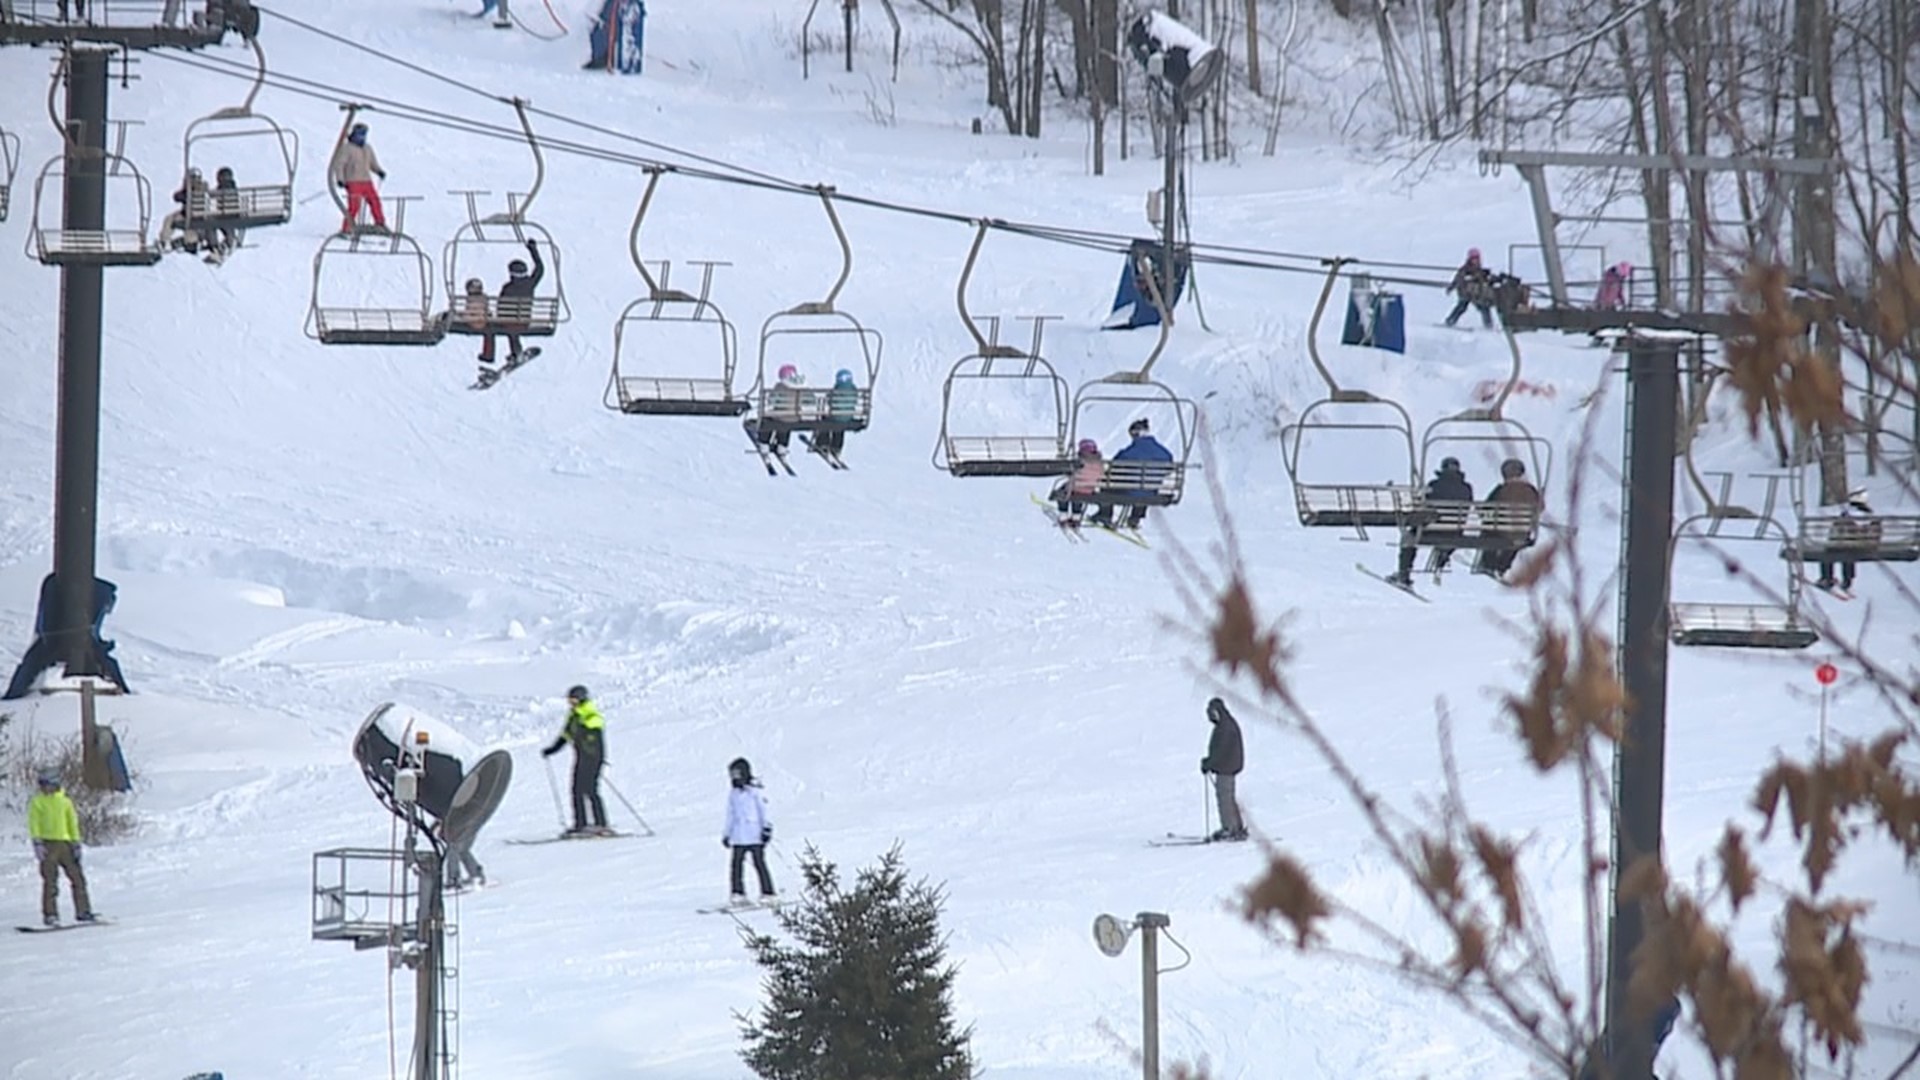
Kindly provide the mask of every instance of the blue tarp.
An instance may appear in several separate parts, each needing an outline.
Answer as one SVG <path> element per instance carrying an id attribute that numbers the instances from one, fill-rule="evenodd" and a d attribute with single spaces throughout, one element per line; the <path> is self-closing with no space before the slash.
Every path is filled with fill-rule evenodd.
<path id="1" fill-rule="evenodd" d="M 1350 292 L 1345 322 L 1341 339 L 1343 344 L 1369 346 L 1399 353 L 1405 353 L 1405 322 L 1403 301 L 1400 293 L 1375 290 L 1367 286 L 1355 285 Z"/>
<path id="2" fill-rule="evenodd" d="M 1162 275 L 1164 246 L 1156 241 L 1137 239 L 1131 242 L 1127 260 L 1118 285 L 1109 318 L 1102 324 L 1104 329 L 1129 329 L 1160 324 L 1160 315 L 1153 303 L 1143 274 Z M 1183 292 L 1190 261 L 1185 251 L 1176 249 L 1173 295 L 1166 301 L 1169 308 L 1177 306 Z"/>
<path id="3" fill-rule="evenodd" d="M 55 576 L 49 573 L 42 581 L 34 629 L 35 636 L 0 700 L 10 700 L 23 697 L 31 691 L 40 674 L 54 663 L 54 646 L 46 631 L 50 613 L 57 601 Z M 110 679 L 124 692 L 128 689 L 119 665 L 112 655 L 114 642 L 102 640 L 101 633 L 105 618 L 117 601 L 117 587 L 111 582 L 96 578 L 94 583 L 90 637 L 99 674 Z"/>

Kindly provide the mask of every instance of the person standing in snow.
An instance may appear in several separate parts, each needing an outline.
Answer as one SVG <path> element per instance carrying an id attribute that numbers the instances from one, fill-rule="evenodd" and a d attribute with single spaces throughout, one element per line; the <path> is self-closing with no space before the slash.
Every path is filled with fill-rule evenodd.
<path id="1" fill-rule="evenodd" d="M 764 798 L 747 758 L 736 758 L 729 764 L 728 771 L 731 784 L 722 844 L 731 850 L 730 886 L 730 903 L 745 903 L 744 864 L 750 855 L 757 875 L 762 903 L 777 897 L 765 859 L 765 847 L 770 842 L 773 830 Z"/>
<path id="2" fill-rule="evenodd" d="M 59 875 L 64 872 L 68 880 L 78 923 L 95 921 L 82 864 L 82 835 L 75 806 L 63 788 L 58 770 L 46 767 L 37 774 L 37 793 L 29 800 L 28 813 L 29 833 L 41 871 L 43 920 L 46 926 L 58 926 Z"/>
<path id="3" fill-rule="evenodd" d="M 363 123 L 354 123 L 350 129 L 346 139 L 337 147 L 329 165 L 329 180 L 346 190 L 347 196 L 346 214 L 340 231 L 343 235 L 352 232 L 363 204 L 371 215 L 374 229 L 384 232 L 387 228 L 382 203 L 373 181 L 376 176 L 383 182 L 387 176 L 374 150 L 368 143 L 368 126 Z"/>
<path id="4" fill-rule="evenodd" d="M 1469 249 L 1466 260 L 1457 270 L 1446 291 L 1458 295 L 1458 300 L 1445 320 L 1445 326 L 1453 327 L 1470 305 L 1476 307 L 1485 327 L 1492 327 L 1491 307 L 1493 299 L 1491 273 L 1482 265 L 1480 248 Z"/>
<path id="5" fill-rule="evenodd" d="M 1213 728 L 1206 756 L 1201 759 L 1201 771 L 1212 779 L 1222 827 L 1208 838 L 1213 841 L 1245 841 L 1248 836 L 1236 797 L 1237 778 L 1244 768 L 1244 744 L 1239 726 L 1221 698 L 1215 696 L 1207 704 L 1207 717 Z"/>
<path id="6" fill-rule="evenodd" d="M 592 702 L 587 687 L 576 685 L 568 690 L 569 714 L 565 727 L 552 743 L 542 750 L 542 757 L 550 757 L 571 743 L 575 752 L 571 789 L 572 793 L 573 825 L 567 836 L 610 835 L 604 804 L 598 789 L 605 758 L 604 717 Z"/>

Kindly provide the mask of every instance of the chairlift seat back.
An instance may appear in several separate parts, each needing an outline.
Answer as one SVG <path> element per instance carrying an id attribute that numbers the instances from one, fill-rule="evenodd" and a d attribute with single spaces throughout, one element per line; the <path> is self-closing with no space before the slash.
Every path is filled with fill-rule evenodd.
<path id="1" fill-rule="evenodd" d="M 195 192 L 186 205 L 185 221 L 190 227 L 200 225 L 217 228 L 248 229 L 284 224 L 291 220 L 293 204 L 290 186 L 265 185 L 223 190 L 217 188 Z"/>
<path id="2" fill-rule="evenodd" d="M 1802 562 L 1860 563 L 1865 562 L 1920 562 L 1920 516 L 1877 516 L 1831 516 L 1803 518 L 1800 523 L 1800 534 L 1795 544 L 1783 549 L 1783 556 Z"/>
<path id="3" fill-rule="evenodd" d="M 1057 477 L 1072 473 L 1075 460 L 1066 453 L 1062 440 L 1041 436 L 949 436 L 945 443 L 948 472 L 955 477 Z"/>
<path id="4" fill-rule="evenodd" d="M 447 332 L 461 335 L 512 334 L 524 337 L 545 337 L 553 335 L 560 320 L 559 298 L 555 297 L 471 297 L 461 295 L 454 298 L 447 314 Z"/>
<path id="5" fill-rule="evenodd" d="M 1536 540 L 1541 515 L 1539 507 L 1522 503 L 1428 500 L 1421 491 L 1410 489 L 1394 489 L 1405 542 L 1418 546 L 1441 546 L 1460 549 L 1512 550 L 1531 545 Z"/>
<path id="6" fill-rule="evenodd" d="M 849 400 L 846 389 L 838 390 L 839 401 L 854 407 L 836 410 L 832 406 L 835 389 L 827 387 L 775 387 L 761 391 L 759 419 L 761 430 L 774 433 L 797 431 L 826 433 L 863 431 L 869 424 L 872 397 L 870 388 L 858 388 Z"/>
<path id="7" fill-rule="evenodd" d="M 1675 645 L 1692 646 L 1775 649 L 1803 649 L 1819 641 L 1818 633 L 1797 619 L 1790 609 L 1770 604 L 1672 603 L 1669 607 L 1670 637 Z"/>
<path id="8" fill-rule="evenodd" d="M 619 376 L 616 383 L 620 411 L 630 415 L 663 415 L 725 417 L 739 417 L 749 410 L 751 403 L 747 398 L 733 396 L 726 380 L 715 378 L 653 377 Z"/>
<path id="9" fill-rule="evenodd" d="M 1177 504 L 1182 496 L 1184 466 L 1178 462 L 1125 460 L 1106 462 L 1098 487 L 1086 500 L 1115 505 L 1164 507 Z"/>

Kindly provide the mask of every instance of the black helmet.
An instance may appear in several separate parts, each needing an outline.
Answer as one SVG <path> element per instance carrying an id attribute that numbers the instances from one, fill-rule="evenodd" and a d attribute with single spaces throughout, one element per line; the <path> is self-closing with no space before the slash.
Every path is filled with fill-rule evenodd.
<path id="1" fill-rule="evenodd" d="M 1442 459 L 1439 466 L 1439 471 L 1443 473 L 1458 473 L 1462 471 L 1461 463 L 1457 457 L 1447 456 Z"/>
<path id="2" fill-rule="evenodd" d="M 583 685 L 576 684 L 567 690 L 567 696 L 570 701 L 577 702 L 585 702 L 590 700 L 590 695 L 588 689 Z"/>
<path id="3" fill-rule="evenodd" d="M 529 266 L 522 260 L 516 259 L 509 262 L 508 269 L 510 275 L 517 276 L 525 276 L 529 271 Z"/>
<path id="4" fill-rule="evenodd" d="M 1231 715 L 1222 698 L 1216 696 L 1210 699 L 1207 705 L 1207 714 L 1209 721 L 1217 723 L 1220 719 Z"/>
<path id="5" fill-rule="evenodd" d="M 742 756 L 731 761 L 728 767 L 729 778 L 737 787 L 753 782 L 753 775 L 750 762 Z"/>
<path id="6" fill-rule="evenodd" d="M 1512 457 L 1504 461 L 1500 468 L 1501 476 L 1505 479 L 1518 479 L 1526 475 L 1525 465 L 1519 460 Z"/>

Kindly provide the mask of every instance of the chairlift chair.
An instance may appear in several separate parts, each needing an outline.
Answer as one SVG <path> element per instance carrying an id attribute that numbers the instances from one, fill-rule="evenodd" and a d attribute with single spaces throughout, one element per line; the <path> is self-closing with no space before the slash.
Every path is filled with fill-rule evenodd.
<path id="1" fill-rule="evenodd" d="M 1323 361 L 1317 347 L 1317 332 L 1341 267 L 1347 260 L 1333 258 L 1307 330 L 1308 357 L 1328 388 L 1328 396 L 1305 407 L 1294 422 L 1283 427 L 1281 437 L 1284 464 L 1294 490 L 1297 513 L 1302 526 L 1351 528 L 1364 541 L 1367 528 L 1394 528 L 1400 523 L 1399 494 L 1419 484 L 1412 422 L 1407 410 L 1396 402 L 1363 390 L 1341 387 Z M 1339 443 L 1344 451 L 1356 440 L 1377 448 L 1393 463 L 1392 474 L 1379 482 L 1360 480 L 1354 471 L 1341 474 L 1326 462 L 1327 455 L 1309 451 L 1314 442 Z"/>
<path id="2" fill-rule="evenodd" d="M 1045 321 L 1053 316 L 1032 316 L 1032 344 L 1025 350 L 998 342 L 1000 319 L 988 318 L 989 330 L 983 334 L 967 308 L 967 286 L 990 223 L 980 221 L 956 291 L 960 316 L 975 344 L 974 351 L 954 364 L 943 385 L 940 437 L 933 452 L 933 465 L 955 477 L 1056 477 L 1072 472 L 1074 461 L 1069 449 L 1070 391 L 1068 384 L 1041 355 Z M 978 419 L 977 403 L 983 401 L 1027 407 L 1017 425 Z M 1052 423 L 1024 420 L 1033 410 L 1043 413 Z"/>
<path id="3" fill-rule="evenodd" d="M 1795 537 L 1774 517 L 1780 475 L 1764 475 L 1764 498 L 1758 510 L 1731 502 L 1732 472 L 1710 474 L 1718 477 L 1717 490 L 1710 488 L 1693 463 L 1691 440 L 1681 458 L 1688 478 L 1707 508 L 1683 520 L 1675 530 L 1669 548 L 1669 636 L 1674 645 L 1794 650 L 1808 647 L 1818 641 L 1818 634 L 1801 616 L 1802 579 L 1793 550 Z M 1680 580 L 1676 559 L 1683 543 L 1698 545 L 1769 545 L 1785 556 L 1784 588 L 1778 600 L 1748 601 L 1674 600 L 1673 595 Z M 1732 554 L 1722 550 L 1715 552 L 1730 574 L 1742 566 Z M 1695 418 L 1703 414 L 1711 386 L 1696 395 Z"/>
<path id="4" fill-rule="evenodd" d="M 70 176 L 70 159 L 65 155 L 49 160 L 36 179 L 33 193 L 34 219 L 27 238 L 27 251 L 44 264 L 113 267 L 155 265 L 162 256 L 162 248 L 152 240 L 150 183 L 130 162 L 118 154 L 81 151 L 88 156 L 72 158 L 72 164 L 89 165 L 109 193 L 106 219 L 96 228 L 68 228 L 63 224 L 52 224 L 55 212 L 64 217 L 64 198 L 49 197 L 49 185 L 64 193 Z M 132 208 L 124 206 L 129 196 L 113 199 L 112 193 L 131 189 Z"/>
<path id="5" fill-rule="evenodd" d="M 482 216 L 476 199 L 487 191 L 454 191 L 464 197 L 468 218 L 445 247 L 443 263 L 448 301 L 446 319 L 449 334 L 552 337 L 558 325 L 571 318 L 563 283 L 561 252 L 548 231 L 528 215 L 544 182 L 544 158 L 527 116 L 525 100 L 511 100 L 535 163 L 534 179 L 526 194 L 508 193 L 506 211 Z M 529 241 L 538 249 L 546 271 L 532 296 L 503 298 L 489 291 L 481 304 L 466 295 L 463 282 L 474 277 L 486 283 L 498 277 L 510 261 L 522 256 Z"/>
<path id="6" fill-rule="evenodd" d="M 822 300 L 804 302 L 770 315 L 762 325 L 759 341 L 757 378 L 751 393 L 754 409 L 753 422 L 761 440 L 799 432 L 816 438 L 825 434 L 865 431 L 871 421 L 872 395 L 884 345 L 882 334 L 836 306 L 837 297 L 852 273 L 852 249 L 833 203 L 833 187 L 823 186 L 816 188 L 841 249 L 842 264 L 839 276 Z M 776 387 L 769 368 L 773 343 L 782 338 L 803 340 L 834 339 L 850 342 L 837 365 L 860 375 L 852 411 L 830 409 L 830 386 Z"/>
<path id="7" fill-rule="evenodd" d="M 223 193 L 210 187 L 189 198 L 182 214 L 186 226 L 242 230 L 286 224 L 293 214 L 293 187 L 299 150 L 298 134 L 251 110 L 266 74 L 265 57 L 257 38 L 250 38 L 259 65 L 256 80 L 242 105 L 221 109 L 188 124 L 183 142 L 184 177 L 197 168 L 203 176 L 212 176 L 220 166 L 232 167 L 236 148 L 242 165 L 235 177 L 249 182 Z"/>
<path id="8" fill-rule="evenodd" d="M 647 294 L 629 303 L 615 322 L 612 370 L 603 403 L 628 415 L 740 417 L 752 406 L 748 398 L 734 391 L 738 353 L 735 327 L 710 298 L 714 268 L 730 264 L 711 261 L 694 261 L 702 276 L 697 295 L 670 286 L 671 262 L 661 259 L 657 276 L 642 257 L 639 242 L 641 228 L 663 169 L 649 168 L 649 180 L 629 232 L 629 254 L 647 287 Z M 700 374 L 663 374 L 657 330 L 666 325 L 709 327 L 719 357 L 684 366 Z"/>
<path id="9" fill-rule="evenodd" d="M 1782 548 L 1782 556 L 1805 563 L 1920 562 L 1920 516 L 1905 514 L 1848 515 L 1840 513 L 1840 505 L 1823 500 L 1820 452 L 1817 439 L 1790 466 L 1789 485 L 1798 528 L 1793 544 Z M 1865 448 L 1848 436 L 1841 452 L 1843 461 L 1865 455 Z M 1898 437 L 1883 432 L 1880 438 Z"/>
<path id="10" fill-rule="evenodd" d="M 1076 390 L 1072 411 L 1073 423 L 1068 445 L 1096 436 L 1089 412 L 1121 412 L 1129 419 L 1151 414 L 1171 414 L 1177 427 L 1173 461 L 1106 461 L 1100 482 L 1095 492 L 1081 497 L 1087 502 L 1110 506 L 1170 507 L 1181 502 L 1193 446 L 1198 434 L 1199 408 L 1196 402 L 1180 397 L 1160 382 L 1136 379 L 1135 374 L 1124 372 L 1091 381 Z M 1165 432 L 1155 431 L 1156 438 Z"/>
<path id="11" fill-rule="evenodd" d="M 5 222 L 9 213 L 12 187 L 17 177 L 21 144 L 19 135 L 0 127 L 0 222 Z"/>
<path id="12" fill-rule="evenodd" d="M 1520 381 L 1521 361 L 1517 342 L 1509 328 L 1504 333 L 1513 360 L 1509 378 L 1492 403 L 1438 419 L 1428 425 L 1422 437 L 1418 483 L 1395 493 L 1402 547 L 1510 551 L 1530 547 L 1538 540 L 1542 506 L 1508 502 L 1439 500 L 1427 499 L 1424 484 L 1446 457 L 1473 456 L 1494 475 L 1506 460 L 1518 460 L 1544 501 L 1551 477 L 1552 446 L 1517 420 L 1503 416 L 1503 405 Z"/>
<path id="13" fill-rule="evenodd" d="M 384 201 L 393 208 L 391 231 L 360 229 L 327 237 L 314 257 L 312 295 L 304 332 L 325 345 L 398 346 L 434 346 L 445 338 L 447 318 L 434 307 L 432 261 L 403 229 L 406 206 L 414 197 L 389 197 Z M 398 267 L 414 285 L 403 293 L 396 288 L 377 304 L 339 302 L 331 297 L 329 287 L 368 281 L 369 272 L 380 266 Z"/>

